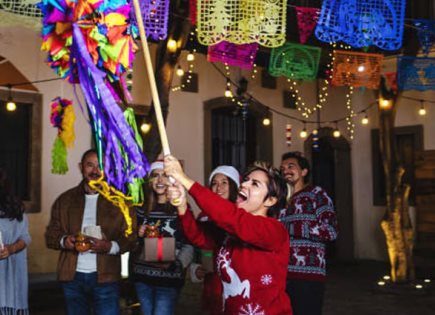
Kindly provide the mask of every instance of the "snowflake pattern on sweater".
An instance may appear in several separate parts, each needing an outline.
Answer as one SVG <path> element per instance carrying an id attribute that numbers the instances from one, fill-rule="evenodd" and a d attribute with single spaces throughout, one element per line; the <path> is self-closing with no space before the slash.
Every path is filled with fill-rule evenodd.
<path id="1" fill-rule="evenodd" d="M 217 226 L 227 232 L 227 236 L 223 241 L 207 231 L 194 218 L 190 210 L 179 217 L 186 236 L 193 244 L 202 248 L 209 248 L 217 251 L 216 260 L 216 268 L 223 286 L 222 298 L 224 307 L 223 314 L 228 315 L 247 314 L 270 315 L 292 314 L 289 298 L 285 292 L 286 270 L 289 255 L 288 234 L 284 227 L 276 219 L 253 215 L 208 190 L 197 183 L 190 188 L 189 193 L 204 212 Z"/>
<path id="2" fill-rule="evenodd" d="M 324 280 L 326 273 L 326 262 L 325 258 L 326 248 L 325 242 L 336 240 L 337 234 L 337 221 L 332 200 L 322 188 L 317 186 L 306 186 L 305 188 L 294 194 L 286 210 L 281 212 L 280 221 L 284 224 L 290 235 L 290 255 L 288 269 L 288 277 L 296 279 L 317 280 Z"/>

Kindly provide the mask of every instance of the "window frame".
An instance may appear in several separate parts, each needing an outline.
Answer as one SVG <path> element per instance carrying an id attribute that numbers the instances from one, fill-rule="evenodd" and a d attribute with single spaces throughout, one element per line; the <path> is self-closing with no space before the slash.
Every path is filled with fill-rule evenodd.
<path id="1" fill-rule="evenodd" d="M 43 99 L 42 94 L 33 92 L 25 92 L 14 90 L 12 90 L 12 94 L 13 100 L 17 103 L 23 103 L 27 106 L 31 106 L 31 117 L 30 121 L 31 125 L 29 129 L 30 135 L 30 146 L 29 150 L 30 154 L 28 158 L 29 172 L 28 188 L 30 197 L 29 200 L 23 200 L 25 207 L 27 213 L 36 213 L 41 212 L 41 199 L 42 153 L 42 101 Z M 0 90 L 0 99 L 3 103 L 7 101 L 9 94 L 9 90 Z"/>

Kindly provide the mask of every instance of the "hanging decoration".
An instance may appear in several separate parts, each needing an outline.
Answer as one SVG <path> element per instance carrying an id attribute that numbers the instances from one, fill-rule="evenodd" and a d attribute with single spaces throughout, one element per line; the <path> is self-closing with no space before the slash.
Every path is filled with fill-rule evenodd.
<path id="1" fill-rule="evenodd" d="M 43 42 L 41 50 L 48 52 L 48 64 L 53 68 L 55 72 L 63 78 L 68 78 L 70 83 L 78 83 L 77 62 L 72 56 L 72 43 L 74 42 L 72 25 L 77 24 L 86 44 L 85 47 L 98 69 L 104 71 L 109 81 L 116 81 L 130 67 L 134 57 L 133 53 L 137 48 L 132 37 L 137 31 L 126 22 L 129 18 L 129 7 L 126 0 L 121 0 L 114 2 L 97 2 L 93 3 L 82 0 L 76 2 L 61 0 L 44 0 L 38 5 L 43 13 L 43 23 L 42 36 Z"/>
<path id="2" fill-rule="evenodd" d="M 397 72 L 389 72 L 387 73 L 383 73 L 382 75 L 386 80 L 387 87 L 396 93 L 398 91 L 397 80 Z"/>
<path id="3" fill-rule="evenodd" d="M 25 27 L 30 28 L 39 32 L 41 28 L 41 21 L 42 13 L 40 9 L 35 5 L 38 0 L 0 0 L 0 27 L 9 27 L 14 26 Z"/>
<path id="4" fill-rule="evenodd" d="M 435 43 L 435 20 L 423 20 L 419 19 L 421 20 L 414 20 L 414 25 L 417 29 L 417 35 L 424 55 L 427 57 L 432 47 Z"/>
<path id="5" fill-rule="evenodd" d="M 292 144 L 292 125 L 290 124 L 286 124 L 286 133 L 285 131 L 286 139 L 286 143 L 289 148 Z"/>
<path id="6" fill-rule="evenodd" d="M 299 39 L 301 44 L 305 44 L 309 37 L 312 33 L 316 25 L 319 18 L 320 10 L 319 8 L 304 7 L 296 6 L 297 19 L 299 31 Z"/>
<path id="7" fill-rule="evenodd" d="M 140 187 L 132 187 L 138 184 L 138 180 L 145 177 L 149 166 L 134 130 L 130 127 L 117 103 L 120 99 L 112 86 L 131 66 L 136 48 L 133 38 L 136 33 L 136 29 L 129 24 L 130 4 L 125 0 L 98 2 L 89 2 L 85 0 L 79 0 L 75 2 L 60 0 L 44 0 L 39 4 L 43 14 L 42 49 L 48 51 L 48 63 L 62 78 L 66 78 L 72 83 L 80 83 L 83 94 L 86 100 L 99 155 L 99 161 L 108 185 L 112 186 L 111 191 L 124 198 L 117 204 L 123 212 L 126 222 L 131 222 L 125 202 L 139 203 L 143 201 L 139 191 Z M 131 234 L 131 225 L 126 232 Z"/>
<path id="8" fill-rule="evenodd" d="M 327 42 L 335 42 L 342 41 L 354 47 L 358 48 L 373 45 L 385 50 L 397 50 L 402 46 L 406 0 L 324 0 L 322 6 L 319 20 L 315 32 L 317 38 L 322 41 Z"/>
<path id="9" fill-rule="evenodd" d="M 197 0 L 189 0 L 189 15 L 191 23 L 191 24 L 195 26 L 197 23 Z"/>
<path id="10" fill-rule="evenodd" d="M 335 50 L 333 60 L 333 74 L 331 83 L 335 86 L 341 86 L 364 87 L 371 89 L 377 89 L 379 85 L 380 81 L 381 67 L 383 59 L 383 55 L 379 54 L 371 54 L 359 52 Z"/>
<path id="11" fill-rule="evenodd" d="M 313 137 L 312 138 L 312 151 L 315 152 L 319 152 L 320 150 L 319 143 L 319 139 L 318 130 L 316 129 L 315 128 L 312 132 Z"/>
<path id="12" fill-rule="evenodd" d="M 214 45 L 224 40 L 236 44 L 246 44 L 255 42 L 266 47 L 279 47 L 285 42 L 286 32 L 286 24 L 287 0 L 242 0 L 238 1 L 230 0 L 197 0 L 197 31 L 198 41 L 205 46 Z"/>
<path id="13" fill-rule="evenodd" d="M 58 97 L 52 100 L 51 107 L 50 122 L 53 127 L 58 128 L 57 136 L 53 144 L 52 153 L 52 168 L 51 172 L 54 174 L 64 174 L 68 172 L 67 155 L 67 148 L 71 148 L 73 146 L 75 137 L 74 132 L 74 125 L 75 117 L 72 105 L 72 101 Z"/>
<path id="14" fill-rule="evenodd" d="M 348 116 L 345 118 L 346 120 L 347 127 L 348 133 L 350 140 L 353 140 L 354 136 L 354 132 L 355 126 L 353 119 L 356 115 L 352 105 L 352 97 L 354 90 L 355 89 L 351 86 L 350 86 L 348 91 L 346 94 L 346 107 L 348 112 Z"/>
<path id="15" fill-rule="evenodd" d="M 219 62 L 226 63 L 229 65 L 236 66 L 245 69 L 251 70 L 258 50 L 258 43 L 246 44 L 238 45 L 224 41 L 219 43 L 208 47 L 208 51 L 207 60 L 211 62 Z"/>
<path id="16" fill-rule="evenodd" d="M 312 80 L 316 78 L 318 70 L 321 52 L 321 48 L 317 47 L 287 42 L 281 47 L 272 49 L 269 65 L 269 73 L 273 76 L 285 76 L 291 79 Z"/>
<path id="17" fill-rule="evenodd" d="M 435 58 L 425 57 L 418 57 L 402 56 L 397 58 L 397 81 L 399 90 L 416 90 L 420 91 L 435 90 Z"/>
<path id="18" fill-rule="evenodd" d="M 167 35 L 167 31 L 169 12 L 170 0 L 142 0 L 139 2 L 145 29 L 146 31 L 147 37 L 157 41 L 166 39 Z M 137 23 L 134 11 L 133 1 L 130 2 L 131 8 L 130 13 L 130 17 L 135 27 L 137 27 Z"/>

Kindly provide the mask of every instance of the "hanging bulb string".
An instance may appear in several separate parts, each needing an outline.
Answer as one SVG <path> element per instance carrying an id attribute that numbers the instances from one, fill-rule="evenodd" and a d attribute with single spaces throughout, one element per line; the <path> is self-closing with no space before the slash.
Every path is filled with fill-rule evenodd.
<path id="1" fill-rule="evenodd" d="M 59 78 L 55 78 L 40 80 L 24 82 L 13 83 L 1 84 L 0 86 L 8 88 L 12 88 L 16 86 L 28 85 L 33 84 L 41 83 L 54 81 L 63 80 L 62 78 L 58 77 Z"/>
<path id="2" fill-rule="evenodd" d="M 298 121 L 302 123 L 306 122 L 308 124 L 319 124 L 317 123 L 323 124 L 327 123 L 340 122 L 346 120 L 347 116 L 338 119 L 319 121 L 311 121 L 293 116 L 272 108 L 260 101 L 251 94 L 247 92 L 244 94 L 253 100 L 260 105 L 267 109 L 267 110 L 292 120 Z M 374 106 L 378 103 L 378 101 L 374 101 L 364 108 L 358 111 L 353 112 L 357 115 L 360 114 Z M 224 77 L 227 77 L 224 73 L 215 63 L 211 63 L 214 68 Z M 230 78 L 227 78 L 227 82 L 228 82 L 237 88 L 241 87 L 237 83 Z"/>
<path id="3" fill-rule="evenodd" d="M 410 97 L 401 95 L 401 99 L 402 98 L 415 101 L 419 102 L 430 103 L 435 104 L 435 101 L 433 100 L 429 100 L 418 98 Z"/>

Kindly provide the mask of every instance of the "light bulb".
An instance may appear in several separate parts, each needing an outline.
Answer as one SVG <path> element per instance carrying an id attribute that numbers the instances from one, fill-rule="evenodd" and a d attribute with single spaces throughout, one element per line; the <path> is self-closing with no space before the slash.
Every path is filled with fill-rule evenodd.
<path id="1" fill-rule="evenodd" d="M 229 87 L 227 87 L 224 94 L 226 96 L 224 97 L 231 98 L 233 95 Z"/>
<path id="2" fill-rule="evenodd" d="M 263 125 L 265 126 L 269 126 L 271 122 L 269 118 L 264 118 L 263 121 Z"/>
<path id="3" fill-rule="evenodd" d="M 357 71 L 360 72 L 364 72 L 365 71 L 365 67 L 363 65 L 359 65 L 361 66 L 358 66 Z"/>
<path id="4" fill-rule="evenodd" d="M 149 132 L 151 128 L 151 125 L 149 123 L 145 123 L 145 122 L 141 124 L 140 128 L 142 132 L 143 133 L 145 134 Z"/>
<path id="5" fill-rule="evenodd" d="M 191 51 L 187 56 L 187 61 L 194 61 L 195 59 L 195 57 L 193 53 Z"/>
<path id="6" fill-rule="evenodd" d="M 177 42 L 173 39 L 169 39 L 167 43 L 167 48 L 170 53 L 175 53 L 177 49 Z"/>
<path id="7" fill-rule="evenodd" d="M 15 102 L 13 100 L 9 100 L 6 105 L 6 107 L 7 111 L 11 111 L 9 112 L 15 111 L 17 107 Z"/>
<path id="8" fill-rule="evenodd" d="M 361 122 L 363 125 L 367 125 L 369 122 L 368 116 L 366 115 L 362 118 Z"/>
<path id="9" fill-rule="evenodd" d="M 306 128 L 302 128 L 304 129 L 299 133 L 301 134 L 299 134 L 301 138 L 306 138 L 308 134 L 307 135 L 307 131 Z"/>
<path id="10" fill-rule="evenodd" d="M 316 129 L 315 128 L 312 132 L 313 135 L 317 135 L 318 134 L 318 130 Z"/>
<path id="11" fill-rule="evenodd" d="M 381 108 L 385 109 L 389 109 L 391 107 L 391 103 L 392 103 L 390 100 L 386 99 L 381 99 L 379 103 Z"/>
<path id="12" fill-rule="evenodd" d="M 177 76 L 182 77 L 184 75 L 184 71 L 181 67 L 180 65 L 179 65 L 176 71 Z"/>
<path id="13" fill-rule="evenodd" d="M 340 131 L 337 129 L 336 129 L 333 131 L 333 135 L 335 138 L 339 138 L 341 135 Z"/>

